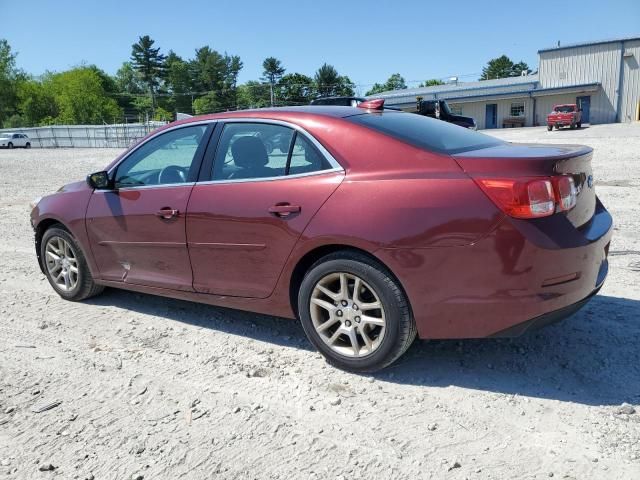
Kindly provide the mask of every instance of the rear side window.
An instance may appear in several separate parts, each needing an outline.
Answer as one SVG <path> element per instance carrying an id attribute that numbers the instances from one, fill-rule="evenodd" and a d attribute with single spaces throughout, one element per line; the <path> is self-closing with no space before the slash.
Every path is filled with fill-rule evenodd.
<path id="1" fill-rule="evenodd" d="M 379 132 L 424 149 L 441 153 L 452 154 L 496 146 L 505 143 L 492 137 L 439 120 L 412 113 L 392 112 L 385 111 L 384 113 L 370 113 L 347 117 L 349 121 L 368 127 Z"/>
<path id="2" fill-rule="evenodd" d="M 331 169 L 331 165 L 305 136 L 289 127 L 266 123 L 229 123 L 224 126 L 214 160 L 212 180 L 248 180 L 281 177 L 289 175 L 307 174 Z"/>
<path id="3" fill-rule="evenodd" d="M 331 166 L 324 156 L 320 154 L 316 148 L 312 145 L 310 141 L 300 134 L 296 134 L 295 141 L 292 151 L 288 173 L 290 175 L 308 173 L 330 169 Z"/>

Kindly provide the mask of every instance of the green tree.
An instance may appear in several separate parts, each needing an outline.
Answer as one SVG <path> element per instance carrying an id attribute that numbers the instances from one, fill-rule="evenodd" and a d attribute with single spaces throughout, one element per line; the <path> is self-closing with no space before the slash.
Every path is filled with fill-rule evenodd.
<path id="1" fill-rule="evenodd" d="M 30 79 L 20 83 L 18 88 L 19 108 L 23 122 L 23 125 L 28 127 L 54 123 L 54 119 L 58 114 L 58 108 L 52 86 L 51 77 L 52 73 L 44 74 L 43 81 L 37 81 Z"/>
<path id="2" fill-rule="evenodd" d="M 340 76 L 335 68 L 331 65 L 324 63 L 315 73 L 314 79 L 316 90 L 320 97 L 335 96 L 351 96 L 354 94 L 353 83 L 347 76 Z"/>
<path id="3" fill-rule="evenodd" d="M 274 88 L 276 84 L 281 79 L 285 72 L 285 69 L 282 65 L 280 61 L 274 57 L 267 57 L 263 62 L 263 75 L 261 79 L 269 83 L 270 87 L 270 103 L 272 107 L 275 101 L 274 94 Z"/>
<path id="4" fill-rule="evenodd" d="M 131 62 L 123 62 L 123 63 L 116 73 L 115 77 L 115 81 L 118 92 L 134 95 L 144 93 L 144 89 L 145 87 L 138 73 Z"/>
<path id="5" fill-rule="evenodd" d="M 237 109 L 260 108 L 270 106 L 270 88 L 268 84 L 256 81 L 249 81 L 238 86 L 237 91 Z"/>
<path id="6" fill-rule="evenodd" d="M 191 76 L 191 70 L 188 62 L 184 60 L 173 51 L 169 51 L 165 61 L 165 85 L 170 95 L 169 108 L 177 112 L 192 113 L 193 106 L 192 103 L 192 94 L 193 84 Z"/>
<path id="7" fill-rule="evenodd" d="M 387 91 L 406 89 L 407 87 L 405 80 L 399 73 L 395 73 L 390 76 L 384 84 L 375 83 L 371 89 L 365 95 L 372 95 Z"/>
<path id="8" fill-rule="evenodd" d="M 226 73 L 224 91 L 224 101 L 229 107 L 237 108 L 237 82 L 239 73 L 243 67 L 243 63 L 240 58 L 241 57 L 235 55 L 229 56 L 225 53 Z"/>
<path id="9" fill-rule="evenodd" d="M 281 78 L 277 86 L 278 105 L 291 105 L 308 104 L 315 97 L 315 88 L 313 79 L 305 75 L 298 73 L 294 73 L 285 75 Z"/>
<path id="10" fill-rule="evenodd" d="M 531 74 L 531 70 L 525 62 L 521 61 L 513 65 L 513 76 L 521 76 L 525 71 L 526 73 L 527 74 Z"/>
<path id="11" fill-rule="evenodd" d="M 200 92 L 211 91 L 221 91 L 224 87 L 224 83 L 226 71 L 226 63 L 224 57 L 218 52 L 206 46 L 196 49 L 194 60 L 190 62 L 192 74 L 191 73 L 195 89 Z"/>
<path id="12" fill-rule="evenodd" d="M 220 102 L 218 96 L 215 92 L 211 92 L 207 94 L 194 100 L 193 105 L 194 110 L 197 115 L 209 113 L 214 113 L 225 110 L 224 106 Z"/>
<path id="13" fill-rule="evenodd" d="M 480 80 L 484 80 L 504 78 L 512 77 L 521 75 L 523 71 L 530 73 L 531 71 L 526 63 L 522 61 L 516 64 L 506 55 L 501 56 L 493 59 L 491 59 L 483 69 Z"/>
<path id="14" fill-rule="evenodd" d="M 339 76 L 337 85 L 335 87 L 335 95 L 340 96 L 352 96 L 355 94 L 354 87 L 355 85 L 348 76 Z"/>
<path id="15" fill-rule="evenodd" d="M 151 102 L 148 97 L 144 97 L 147 101 L 144 105 L 148 104 L 149 108 L 145 110 L 139 108 L 138 100 L 145 93 L 145 86 L 138 72 L 133 66 L 131 62 L 124 62 L 116 73 L 114 79 L 116 85 L 117 91 L 115 98 L 119 105 L 123 110 L 125 118 L 140 120 L 144 120 L 146 111 L 151 112 Z"/>
<path id="16" fill-rule="evenodd" d="M 164 64 L 165 56 L 160 53 L 160 48 L 152 48 L 155 42 L 147 35 L 140 37 L 138 42 L 132 45 L 131 61 L 134 67 L 138 72 L 142 81 L 146 85 L 151 98 L 152 108 L 155 108 L 156 101 L 155 96 L 156 90 L 160 83 L 164 73 Z"/>
<path id="17" fill-rule="evenodd" d="M 429 79 L 419 84 L 419 88 L 426 87 L 445 85 L 445 82 L 439 79 Z"/>
<path id="18" fill-rule="evenodd" d="M 25 80 L 25 76 L 21 71 L 16 68 L 16 54 L 12 50 L 7 40 L 0 38 L 0 127 L 10 117 L 17 114 L 18 104 L 18 84 Z"/>
<path id="19" fill-rule="evenodd" d="M 70 70 L 49 76 L 42 84 L 47 91 L 51 88 L 55 101 L 57 114 L 54 120 L 58 123 L 67 124 L 93 124 L 112 123 L 120 119 L 121 111 L 114 99 L 109 97 L 102 84 L 102 80 L 95 70 L 89 67 L 77 67 Z"/>
<path id="20" fill-rule="evenodd" d="M 243 65 L 239 56 L 230 56 L 226 53 L 223 55 L 207 46 L 205 46 L 196 50 L 195 58 L 189 62 L 194 90 L 200 93 L 205 92 L 207 98 L 198 102 L 198 108 L 194 108 L 196 112 L 205 110 L 210 111 L 216 111 L 236 108 L 236 99 L 237 77 Z"/>
<path id="21" fill-rule="evenodd" d="M 323 97 L 335 95 L 335 88 L 339 81 L 339 75 L 336 69 L 331 65 L 324 63 L 317 71 L 315 74 L 314 79 L 319 96 Z"/>

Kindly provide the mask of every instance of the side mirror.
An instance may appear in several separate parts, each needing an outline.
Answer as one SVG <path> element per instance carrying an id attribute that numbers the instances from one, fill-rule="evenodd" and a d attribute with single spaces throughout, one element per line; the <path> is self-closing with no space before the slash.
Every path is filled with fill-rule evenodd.
<path id="1" fill-rule="evenodd" d="M 108 172 L 104 171 L 93 173 L 87 176 L 87 182 L 89 186 L 95 189 L 107 189 L 111 188 L 111 182 L 109 177 Z"/>

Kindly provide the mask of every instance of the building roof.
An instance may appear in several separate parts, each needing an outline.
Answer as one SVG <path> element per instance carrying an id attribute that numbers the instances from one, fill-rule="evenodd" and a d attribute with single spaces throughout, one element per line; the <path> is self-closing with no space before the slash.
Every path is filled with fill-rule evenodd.
<path id="1" fill-rule="evenodd" d="M 637 36 L 633 36 L 614 38 L 606 39 L 597 41 L 593 41 L 569 44 L 552 47 L 545 48 L 538 50 L 538 53 L 559 50 L 591 46 L 595 45 L 599 45 L 611 43 L 618 43 L 626 41 L 640 40 L 640 36 L 636 35 Z"/>
<path id="2" fill-rule="evenodd" d="M 455 97 L 475 96 L 485 94 L 500 94 L 523 90 L 534 90 L 538 85 L 538 74 L 532 74 L 530 75 L 490 80 L 441 85 L 435 86 L 382 92 L 366 98 L 383 98 L 388 101 L 389 105 L 395 105 L 415 102 L 417 96 L 422 96 L 425 100 L 429 100 L 439 98 L 445 99 Z"/>
<path id="3" fill-rule="evenodd" d="M 455 84 L 449 84 L 426 87 L 387 91 L 367 96 L 367 98 L 389 98 L 410 96 L 429 95 L 435 93 L 456 92 L 468 90 L 475 90 L 484 88 L 501 87 L 536 83 L 538 80 L 538 74 L 529 74 L 531 75 L 470 82 L 462 82 Z"/>

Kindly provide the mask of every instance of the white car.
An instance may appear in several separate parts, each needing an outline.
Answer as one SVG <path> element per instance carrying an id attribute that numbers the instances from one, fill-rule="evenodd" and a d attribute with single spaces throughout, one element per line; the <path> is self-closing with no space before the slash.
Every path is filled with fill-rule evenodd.
<path id="1" fill-rule="evenodd" d="M 14 133 L 0 133 L 0 147 L 7 148 L 14 148 L 18 147 L 29 148 L 31 147 L 30 139 L 26 134 Z"/>

